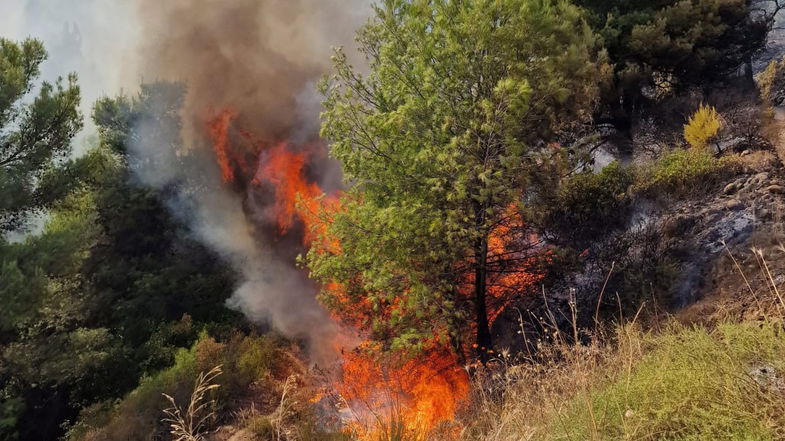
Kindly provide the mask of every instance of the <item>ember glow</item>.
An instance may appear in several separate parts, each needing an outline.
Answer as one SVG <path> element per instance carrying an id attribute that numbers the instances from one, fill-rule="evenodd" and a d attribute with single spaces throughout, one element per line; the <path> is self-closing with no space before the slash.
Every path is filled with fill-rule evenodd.
<path id="1" fill-rule="evenodd" d="M 363 440 L 381 439 L 379 433 L 390 429 L 390 425 L 400 423 L 410 436 L 423 439 L 439 425 L 453 420 L 460 404 L 466 399 L 469 391 L 469 378 L 466 370 L 460 367 L 454 354 L 446 348 L 436 349 L 413 359 L 403 362 L 375 359 L 372 354 L 379 353 L 367 345 L 344 355 L 343 380 L 338 389 L 350 407 L 354 421 L 348 428 Z"/>

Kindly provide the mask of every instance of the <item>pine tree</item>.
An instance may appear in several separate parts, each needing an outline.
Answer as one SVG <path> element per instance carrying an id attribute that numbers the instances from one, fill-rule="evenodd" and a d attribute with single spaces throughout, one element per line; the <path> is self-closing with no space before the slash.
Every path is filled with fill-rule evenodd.
<path id="1" fill-rule="evenodd" d="M 461 2 L 445 0 L 385 0 L 376 10 L 376 19 L 360 31 L 361 52 L 370 60 L 371 71 L 366 78 L 350 66 L 344 52 L 335 55 L 335 74 L 322 85 L 326 96 L 322 136 L 332 142 L 331 154 L 343 163 L 348 182 L 353 184 L 341 200 L 341 209 L 332 212 L 325 245 L 313 247 L 307 259 L 313 276 L 324 282 L 323 301 L 341 315 L 357 315 L 359 311 L 369 311 L 361 322 L 373 337 L 394 348 L 421 348 L 436 337 L 449 339 L 457 350 L 465 345 L 463 336 L 472 328 L 480 359 L 493 345 L 489 327 L 489 280 L 495 273 L 525 271 L 522 256 L 532 244 L 514 221 L 532 186 L 543 178 L 560 149 L 548 143 L 559 133 L 590 118 L 605 65 L 597 41 L 577 7 L 560 0 L 476 0 Z M 508 254 L 494 253 L 491 246 L 492 234 L 504 225 L 509 235 L 518 235 L 517 248 Z"/>
<path id="2" fill-rule="evenodd" d="M 58 189 L 41 184 L 58 178 L 58 174 L 63 172 L 60 161 L 69 155 L 73 138 L 82 126 L 82 118 L 79 111 L 80 91 L 74 74 L 69 75 L 65 81 L 61 79 L 54 84 L 42 82 L 35 97 L 30 96 L 40 72 L 40 64 L 48 57 L 41 42 L 31 39 L 18 43 L 0 38 L 0 187 L 4 190 L 0 195 L 0 232 L 10 230 L 20 226 L 28 215 L 49 207 L 63 195 Z"/>

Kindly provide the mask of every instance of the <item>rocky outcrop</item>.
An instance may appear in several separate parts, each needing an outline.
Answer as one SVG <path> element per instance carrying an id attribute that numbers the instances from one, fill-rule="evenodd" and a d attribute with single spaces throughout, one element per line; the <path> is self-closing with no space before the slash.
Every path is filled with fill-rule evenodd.
<path id="1" fill-rule="evenodd" d="M 730 250 L 747 249 L 756 231 L 768 230 L 785 216 L 785 170 L 774 152 L 758 151 L 737 156 L 741 165 L 740 172 L 705 195 L 666 203 L 644 200 L 637 201 L 635 211 L 626 228 L 601 243 L 577 272 L 564 274 L 543 293 L 529 295 L 503 313 L 493 326 L 498 346 L 524 351 L 527 345 L 558 328 L 571 338 L 574 320 L 579 327 L 592 328 L 599 306 L 612 313 L 628 308 L 633 311 L 642 304 L 656 301 L 651 297 L 656 287 L 641 293 L 621 291 L 635 289 L 635 285 L 622 286 L 614 281 L 639 272 L 647 284 L 661 275 L 668 287 L 668 294 L 655 300 L 665 309 L 676 311 L 698 301 L 712 284 L 712 271 L 718 260 Z M 667 262 L 669 273 L 657 275 L 654 266 Z M 610 287 L 602 291 L 610 276 Z"/>
<path id="2" fill-rule="evenodd" d="M 722 191 L 712 197 L 701 200 L 692 200 L 679 202 L 662 214 L 662 222 L 667 242 L 666 246 L 678 259 L 681 275 L 673 287 L 673 307 L 682 308 L 698 300 L 713 264 L 721 254 L 730 249 L 745 247 L 755 231 L 766 229 L 777 220 L 785 207 L 785 177 L 780 163 L 771 152 L 757 152 L 742 158 L 746 166 L 746 171 L 724 186 Z"/>

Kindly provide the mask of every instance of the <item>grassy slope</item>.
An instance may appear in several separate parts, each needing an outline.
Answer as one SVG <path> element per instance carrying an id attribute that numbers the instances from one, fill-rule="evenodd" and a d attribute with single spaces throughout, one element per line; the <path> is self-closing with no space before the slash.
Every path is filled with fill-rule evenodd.
<path id="1" fill-rule="evenodd" d="M 777 254 L 767 266 L 778 273 L 772 276 L 754 252 L 739 257 L 739 266 L 730 258 L 721 259 L 711 285 L 718 293 L 702 301 L 698 312 L 702 320 L 687 319 L 683 313 L 658 329 L 643 331 L 635 325 L 617 328 L 611 335 L 596 339 L 592 345 L 577 347 L 558 343 L 541 346 L 537 362 L 503 366 L 479 379 L 472 408 L 468 409 L 466 420 L 472 422 L 464 433 L 464 439 L 497 441 L 540 440 L 785 440 L 785 330 L 780 319 L 785 313 L 782 300 L 773 286 L 782 282 L 776 276 L 784 273 Z M 693 150 L 676 152 L 661 158 L 641 173 L 637 180 L 638 191 L 686 197 L 699 185 L 722 186 L 726 175 L 738 166 L 733 159 L 716 159 Z M 775 249 L 773 238 L 765 249 Z M 751 303 L 755 307 L 753 313 L 746 313 Z"/>
<path id="2" fill-rule="evenodd" d="M 785 437 L 785 338 L 779 325 L 767 322 L 757 323 L 724 323 L 713 329 L 670 324 L 665 330 L 645 333 L 631 326 L 619 329 L 607 345 L 576 348 L 554 346 L 546 349 L 547 361 L 541 364 L 508 369 L 503 376 L 505 399 L 496 406 L 491 399 L 477 401 L 483 404 L 472 413 L 487 416 L 476 423 L 466 435 L 470 439 L 503 440 L 771 440 Z"/>

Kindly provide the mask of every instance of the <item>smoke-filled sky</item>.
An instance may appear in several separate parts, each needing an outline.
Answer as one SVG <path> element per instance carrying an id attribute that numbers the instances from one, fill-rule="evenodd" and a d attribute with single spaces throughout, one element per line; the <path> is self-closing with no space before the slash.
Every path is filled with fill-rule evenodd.
<path id="1" fill-rule="evenodd" d="M 264 232 L 271 222 L 265 217 L 270 207 L 250 207 L 270 199 L 256 193 L 266 190 L 246 185 L 229 185 L 221 180 L 204 124 L 216 113 L 230 108 L 238 117 L 233 121 L 235 133 L 251 132 L 261 143 L 287 142 L 294 151 L 310 148 L 318 131 L 319 96 L 315 93 L 315 82 L 330 69 L 331 47 L 340 46 L 352 47 L 355 30 L 368 19 L 372 0 L 0 0 L 0 36 L 17 40 L 30 36 L 41 39 L 51 54 L 41 73 L 49 81 L 73 71 L 80 75 L 87 135 L 95 129 L 89 121 L 91 105 L 101 96 L 134 95 L 142 82 L 177 81 L 187 85 L 187 95 L 182 113 L 184 145 L 190 152 L 191 161 L 178 161 L 175 152 L 161 152 L 167 145 L 145 141 L 156 138 L 142 136 L 130 147 L 131 163 L 157 157 L 152 165 L 136 170 L 139 183 L 158 188 L 199 177 L 205 182 L 200 193 L 174 196 L 168 203 L 173 213 L 188 221 L 193 234 L 234 266 L 242 279 L 229 303 L 257 322 L 268 323 L 287 336 L 306 339 L 316 348 L 328 346 L 323 339 L 334 339 L 338 329 L 314 297 L 314 288 L 291 261 L 292 254 L 280 248 L 287 243 Z M 322 179 L 336 179 L 335 163 L 321 159 L 309 162 L 309 173 Z M 141 132 L 157 130 L 142 123 L 135 129 Z M 88 137 L 82 136 L 76 151 L 84 150 Z M 266 156 L 258 152 L 259 167 Z M 312 354 L 323 359 L 327 354 Z"/>
<path id="2" fill-rule="evenodd" d="M 51 81 L 69 72 L 76 72 L 80 76 L 85 114 L 88 118 L 92 103 L 101 96 L 136 92 L 139 82 L 183 78 L 193 73 L 200 86 L 213 89 L 216 83 L 234 86 L 230 95 L 251 100 L 263 93 L 276 95 L 269 106 L 291 91 L 272 82 L 271 78 L 296 82 L 321 72 L 329 62 L 331 46 L 352 46 L 354 30 L 369 16 L 371 0 L 18 0 L 0 0 L 0 36 L 18 40 L 30 36 L 41 39 L 49 52 L 49 58 L 42 70 L 43 79 Z M 318 113 L 317 100 L 307 97 L 300 108 L 311 106 L 310 119 L 300 122 L 304 124 L 316 124 L 314 116 Z M 279 124 L 290 115 L 276 115 L 267 109 L 260 109 L 273 119 L 269 124 Z M 258 76 L 251 81 L 242 75 Z"/>

